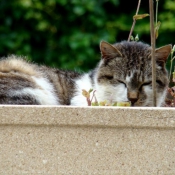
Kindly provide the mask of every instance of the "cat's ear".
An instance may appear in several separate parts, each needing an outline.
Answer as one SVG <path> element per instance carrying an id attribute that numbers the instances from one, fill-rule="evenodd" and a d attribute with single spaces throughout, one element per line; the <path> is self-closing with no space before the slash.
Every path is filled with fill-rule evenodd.
<path id="1" fill-rule="evenodd" d="M 112 45 L 104 41 L 101 41 L 100 46 L 100 48 L 103 60 L 104 59 L 111 59 L 117 57 L 122 57 L 122 55 L 120 51 Z"/>
<path id="2" fill-rule="evenodd" d="M 165 63 L 166 62 L 168 57 L 171 52 L 172 48 L 172 45 L 170 44 L 168 45 L 166 45 L 155 50 L 155 57 L 157 62 L 161 62 Z"/>

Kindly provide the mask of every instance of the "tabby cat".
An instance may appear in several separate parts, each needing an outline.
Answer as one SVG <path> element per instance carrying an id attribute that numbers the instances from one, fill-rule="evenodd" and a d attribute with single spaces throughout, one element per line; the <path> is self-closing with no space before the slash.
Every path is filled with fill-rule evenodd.
<path id="1" fill-rule="evenodd" d="M 129 42 L 125 41 L 111 45 L 103 40 L 100 44 L 101 55 L 101 59 L 96 68 L 88 73 L 81 74 L 73 71 L 65 71 L 44 66 L 39 66 L 35 64 L 25 61 L 25 59 L 13 55 L 6 58 L 2 58 L 0 61 L 0 104 L 32 105 L 64 105 L 87 106 L 86 98 L 82 94 L 82 88 L 87 90 L 92 89 L 96 90 L 96 96 L 99 101 L 111 101 L 115 102 L 120 101 L 131 101 L 133 106 L 153 106 L 152 95 L 152 86 L 151 82 L 152 80 L 151 55 L 151 47 L 148 45 L 141 42 Z M 156 49 L 155 53 L 156 63 L 156 74 L 157 102 L 157 106 L 162 106 L 166 95 L 166 91 L 168 84 L 167 72 L 165 66 L 166 61 L 171 51 L 171 45 L 167 45 L 160 48 Z"/>

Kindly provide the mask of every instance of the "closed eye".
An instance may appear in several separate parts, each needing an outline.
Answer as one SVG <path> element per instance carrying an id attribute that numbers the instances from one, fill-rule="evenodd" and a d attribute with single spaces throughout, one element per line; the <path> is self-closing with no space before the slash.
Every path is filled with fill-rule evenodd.
<path id="1" fill-rule="evenodd" d="M 102 77 L 109 80 L 111 80 L 113 79 L 113 76 L 111 75 L 106 75 Z"/>
<path id="2" fill-rule="evenodd" d="M 151 84 L 153 82 L 150 81 L 142 83 L 139 89 L 140 91 L 143 86 L 147 86 Z"/>
<path id="3" fill-rule="evenodd" d="M 164 86 L 164 83 L 161 82 L 163 81 L 157 80 L 156 79 L 156 83 L 162 86 Z M 141 85 L 142 86 L 144 86 L 152 84 L 151 80 L 150 82 L 146 82 Z"/>
<path id="4" fill-rule="evenodd" d="M 162 81 L 158 80 L 157 81 L 156 79 L 156 83 L 160 85 L 161 86 L 165 86 L 164 82 L 163 84 Z"/>
<path id="5" fill-rule="evenodd" d="M 150 81 L 148 82 L 146 82 L 141 85 L 142 86 L 146 86 L 151 84 L 153 82 Z"/>
<path id="6" fill-rule="evenodd" d="M 126 83 L 120 80 L 117 80 L 118 82 L 125 85 L 126 88 Z"/>

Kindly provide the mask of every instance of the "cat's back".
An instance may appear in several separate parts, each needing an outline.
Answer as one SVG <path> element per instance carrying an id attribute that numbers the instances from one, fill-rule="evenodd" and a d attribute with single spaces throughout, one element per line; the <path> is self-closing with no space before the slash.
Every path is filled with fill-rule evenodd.
<path id="1" fill-rule="evenodd" d="M 3 73 L 7 75 L 6 76 L 11 73 L 11 74 L 16 73 L 18 73 L 22 75 L 31 76 L 41 76 L 41 72 L 39 70 L 37 65 L 36 64 L 32 64 L 28 62 L 24 59 L 20 57 L 17 57 L 13 55 L 11 56 L 10 56 L 6 58 L 2 58 L 0 61 L 0 73 L 2 77 Z"/>
<path id="2" fill-rule="evenodd" d="M 59 104 L 59 101 L 55 92 L 54 86 L 53 85 L 39 66 L 35 64 L 27 62 L 26 60 L 19 57 L 14 56 L 10 56 L 6 58 L 2 58 L 0 61 L 0 104 L 40 104 L 55 105 Z"/>
<path id="3" fill-rule="evenodd" d="M 56 105 L 70 105 L 70 100 L 73 96 L 76 90 L 76 85 L 75 80 L 82 76 L 80 74 L 73 71 L 69 71 L 52 68 L 46 66 L 40 65 L 42 66 L 27 61 L 21 57 L 13 56 L 13 55 L 6 58 L 2 58 L 0 61 L 0 104 L 25 104 Z"/>

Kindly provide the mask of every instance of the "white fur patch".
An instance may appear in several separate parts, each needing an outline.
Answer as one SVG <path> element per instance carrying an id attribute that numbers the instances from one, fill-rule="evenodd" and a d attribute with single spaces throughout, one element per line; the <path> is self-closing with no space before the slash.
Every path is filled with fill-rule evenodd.
<path id="1" fill-rule="evenodd" d="M 153 102 L 152 93 L 152 88 L 151 90 L 150 86 L 146 85 L 148 86 L 143 86 L 143 90 L 146 94 L 147 98 L 146 96 L 146 99 L 144 103 L 144 106 L 148 106 L 146 105 L 150 106 L 150 103 L 152 106 Z"/>
<path id="2" fill-rule="evenodd" d="M 95 85 L 94 89 L 96 89 L 96 95 L 97 99 L 99 102 L 102 101 L 115 102 L 128 101 L 127 96 L 127 89 L 123 83 L 118 84 L 114 86 L 115 85 L 107 84 L 100 84 L 97 82 L 97 78 L 95 78 Z"/>
<path id="3" fill-rule="evenodd" d="M 147 96 L 144 106 L 148 106 L 147 105 L 149 106 L 153 106 L 153 93 L 152 89 L 148 86 L 146 86 L 145 85 L 144 90 Z M 166 95 L 166 91 L 165 91 L 161 93 L 157 93 L 157 98 L 156 103 L 157 101 L 157 107 L 163 106 L 161 105 L 165 102 L 164 101 Z"/>
<path id="4" fill-rule="evenodd" d="M 157 107 L 161 107 L 165 102 L 165 98 L 167 93 L 167 91 L 162 92 L 164 93 L 157 93 Z"/>
<path id="5" fill-rule="evenodd" d="M 71 99 L 71 105 L 80 106 L 87 106 L 87 102 L 85 97 L 82 94 L 82 89 L 84 89 L 87 91 L 89 91 L 91 89 L 96 90 L 95 95 L 96 96 L 98 101 L 105 101 L 105 100 L 109 102 L 124 101 L 128 101 L 127 96 L 127 90 L 123 84 L 118 84 L 120 85 L 113 86 L 109 84 L 103 85 L 101 85 L 96 82 L 95 81 L 95 86 L 92 85 L 91 80 L 89 76 L 89 74 L 86 74 L 81 77 L 81 78 L 76 81 L 77 91 L 76 95 Z M 91 95 L 90 100 L 92 97 L 92 92 Z M 96 99 L 93 99 L 93 103 L 94 101 Z M 96 78 L 95 80 L 97 81 Z"/>
<path id="6" fill-rule="evenodd" d="M 46 78 L 40 78 L 32 77 L 32 78 L 39 87 L 40 88 L 34 88 L 36 89 L 30 88 L 24 88 L 24 89 L 11 92 L 13 96 L 14 95 L 29 95 L 33 97 L 42 105 L 58 105 L 59 103 L 56 95 L 54 91 L 54 89 L 51 83 L 50 84 Z"/>
<path id="7" fill-rule="evenodd" d="M 139 71 L 135 70 L 131 72 L 129 77 L 127 74 L 125 81 L 128 83 L 130 83 L 133 78 L 135 72 L 136 73 Z"/>
<path id="8" fill-rule="evenodd" d="M 127 96 L 127 90 L 123 84 L 121 84 L 123 83 L 119 84 L 115 86 L 109 85 L 111 84 L 105 85 L 97 85 L 96 83 L 96 89 L 97 91 L 96 96 L 98 100 L 98 101 L 102 101 L 107 100 L 109 102 L 115 102 L 128 101 Z"/>
<path id="9" fill-rule="evenodd" d="M 76 106 L 87 106 L 87 102 L 85 97 L 82 94 L 82 89 L 86 89 L 84 90 L 89 91 L 92 87 L 93 89 L 91 82 L 91 78 L 90 80 L 89 74 L 84 74 L 81 78 L 76 80 L 75 84 L 76 84 L 77 91 L 75 95 L 71 100 L 71 105 Z"/>
<path id="10" fill-rule="evenodd" d="M 127 75 L 125 80 L 128 84 L 130 82 L 132 77 L 133 77 L 133 75 L 132 73 L 130 76 Z"/>

